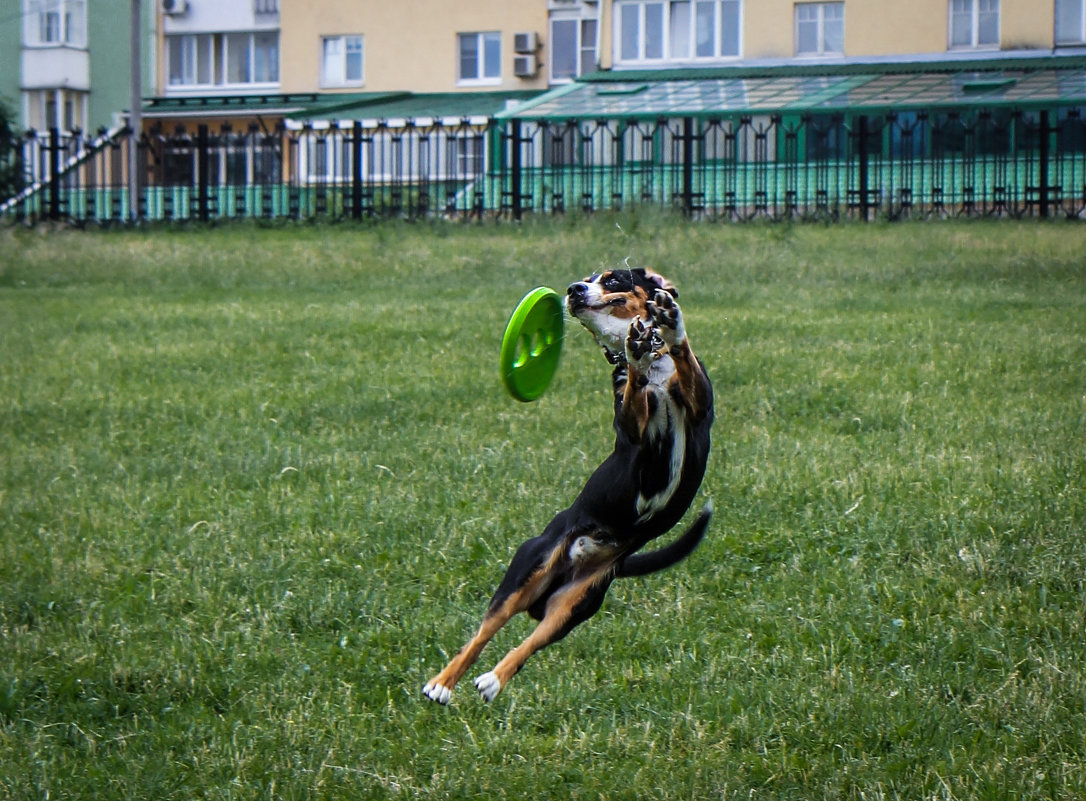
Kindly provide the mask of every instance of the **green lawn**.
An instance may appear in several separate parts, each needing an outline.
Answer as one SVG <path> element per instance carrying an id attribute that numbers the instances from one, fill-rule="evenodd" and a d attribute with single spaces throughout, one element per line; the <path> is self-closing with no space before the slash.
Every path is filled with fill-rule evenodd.
<path id="1" fill-rule="evenodd" d="M 400 225 L 124 231 L 0 230 L 0 798 L 511 798 L 1078 799 L 1086 793 L 1086 226 L 1020 222 L 815 226 L 717 226 L 629 214 L 582 221 L 477 226 Z M 447 709 L 424 700 L 419 688 L 471 634 L 514 548 L 569 502 L 610 446 L 609 368 L 585 331 L 570 327 L 557 381 L 539 403 L 521 405 L 504 395 L 496 368 L 500 332 L 517 299 L 537 284 L 556 287 L 624 260 L 658 267 L 678 284 L 692 342 L 713 377 L 717 400 L 714 451 L 703 494 L 717 509 L 706 543 L 671 572 L 616 583 L 601 613 L 529 664 L 490 706 L 462 684 Z M 486 670 L 531 629 L 525 617 L 502 631 L 472 675 Z"/>

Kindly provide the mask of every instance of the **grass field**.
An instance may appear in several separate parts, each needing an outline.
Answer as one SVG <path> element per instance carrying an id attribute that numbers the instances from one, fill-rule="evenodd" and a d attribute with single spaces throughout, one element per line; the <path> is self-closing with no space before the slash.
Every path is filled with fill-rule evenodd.
<path id="1" fill-rule="evenodd" d="M 71 798 L 1076 799 L 1086 794 L 1086 227 L 1070 224 L 1003 223 L 725 227 L 630 215 L 569 223 L 82 232 L 0 231 L 0 798 Z M 616 583 L 601 614 L 531 662 L 490 706 L 462 684 L 448 709 L 424 701 L 419 688 L 470 635 L 512 551 L 571 499 L 610 446 L 608 368 L 586 333 L 570 327 L 557 381 L 541 402 L 520 405 L 503 394 L 495 368 L 500 331 L 519 296 L 539 283 L 555 287 L 625 259 L 657 266 L 678 284 L 691 338 L 714 380 L 718 408 L 712 461 L 702 493 L 717 509 L 707 542 L 671 572 Z M 531 630 L 527 619 L 513 621 L 483 656 L 481 673 Z"/>

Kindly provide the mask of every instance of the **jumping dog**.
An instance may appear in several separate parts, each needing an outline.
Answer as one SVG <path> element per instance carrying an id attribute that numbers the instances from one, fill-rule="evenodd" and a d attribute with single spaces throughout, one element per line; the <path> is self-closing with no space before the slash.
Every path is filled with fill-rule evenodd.
<path id="1" fill-rule="evenodd" d="M 675 526 L 688 509 L 703 479 L 710 447 L 710 430 L 714 417 L 712 387 L 703 366 L 690 347 L 674 285 L 654 271 L 640 268 L 605 271 L 568 286 L 565 308 L 592 333 L 613 367 L 615 449 L 596 470 L 570 508 L 559 513 L 540 535 L 521 544 L 492 599 L 476 634 L 422 690 L 425 697 L 442 704 L 448 704 L 452 691 L 496 632 L 517 613 L 524 611 L 539 622 L 538 627 L 491 670 L 475 679 L 475 687 L 486 701 L 493 700 L 533 653 L 559 640 L 598 611 L 614 578 L 645 575 L 669 567 L 689 555 L 703 538 L 712 513 L 708 504 L 678 539 L 661 549 L 639 554 L 640 549 Z"/>

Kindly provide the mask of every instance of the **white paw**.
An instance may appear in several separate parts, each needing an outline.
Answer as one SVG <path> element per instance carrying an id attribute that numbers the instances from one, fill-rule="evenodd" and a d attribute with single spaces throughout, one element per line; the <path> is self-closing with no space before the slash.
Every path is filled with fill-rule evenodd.
<path id="1" fill-rule="evenodd" d="M 423 694 L 431 700 L 443 705 L 447 705 L 451 696 L 451 690 L 439 684 L 436 685 L 428 683 L 422 689 Z"/>
<path id="2" fill-rule="evenodd" d="M 474 683 L 477 690 L 486 702 L 490 702 L 498 695 L 502 688 L 500 681 L 495 673 L 492 671 L 484 674 L 475 679 Z"/>

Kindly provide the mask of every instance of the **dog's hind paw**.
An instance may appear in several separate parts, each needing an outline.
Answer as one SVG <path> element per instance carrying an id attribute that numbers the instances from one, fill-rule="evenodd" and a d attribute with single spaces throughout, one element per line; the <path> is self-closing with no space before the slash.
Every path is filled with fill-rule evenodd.
<path id="1" fill-rule="evenodd" d="M 428 683 L 423 687 L 422 692 L 429 699 L 443 705 L 447 705 L 451 696 L 452 690 L 439 684 Z"/>
<path id="2" fill-rule="evenodd" d="M 490 702 L 500 693 L 502 686 L 498 676 L 492 670 L 476 678 L 474 682 L 476 688 L 482 697 L 486 702 Z"/>

